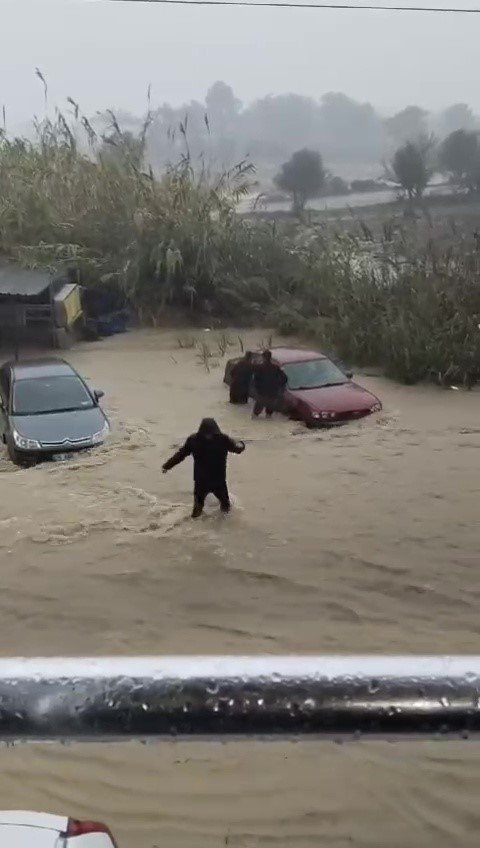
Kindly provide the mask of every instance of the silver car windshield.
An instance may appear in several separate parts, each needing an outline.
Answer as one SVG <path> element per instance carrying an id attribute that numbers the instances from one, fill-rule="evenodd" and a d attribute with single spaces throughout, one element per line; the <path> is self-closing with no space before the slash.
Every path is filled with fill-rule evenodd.
<path id="1" fill-rule="evenodd" d="M 13 399 L 13 413 L 17 415 L 30 415 L 87 409 L 94 407 L 94 401 L 81 380 L 76 375 L 20 380 L 14 384 Z"/>

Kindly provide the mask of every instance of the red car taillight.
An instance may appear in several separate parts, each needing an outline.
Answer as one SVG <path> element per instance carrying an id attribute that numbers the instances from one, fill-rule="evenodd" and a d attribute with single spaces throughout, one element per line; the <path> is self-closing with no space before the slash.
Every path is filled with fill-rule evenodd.
<path id="1" fill-rule="evenodd" d="M 103 833 L 109 837 L 114 847 L 117 848 L 116 843 L 108 827 L 104 824 L 100 822 L 78 820 L 69 818 L 69 820 L 66 834 L 67 838 L 71 838 L 94 833 Z"/>

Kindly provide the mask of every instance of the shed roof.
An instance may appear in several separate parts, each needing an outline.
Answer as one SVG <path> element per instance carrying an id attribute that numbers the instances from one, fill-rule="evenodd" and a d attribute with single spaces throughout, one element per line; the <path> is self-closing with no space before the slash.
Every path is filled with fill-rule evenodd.
<path id="1" fill-rule="evenodd" d="M 0 258 L 0 295 L 18 296 L 25 297 L 38 295 L 46 289 L 51 283 L 51 277 L 49 271 L 26 269 Z"/>

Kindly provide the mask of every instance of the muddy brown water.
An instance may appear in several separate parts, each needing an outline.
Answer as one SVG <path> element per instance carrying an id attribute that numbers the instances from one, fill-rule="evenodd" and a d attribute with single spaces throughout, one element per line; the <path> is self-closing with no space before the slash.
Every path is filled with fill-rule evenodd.
<path id="1" fill-rule="evenodd" d="M 194 350 L 178 348 L 177 333 L 144 331 L 77 348 L 68 357 L 95 386 L 104 389 L 114 431 L 109 444 L 94 453 L 26 470 L 15 471 L 5 458 L 0 459 L 0 648 L 3 655 L 103 654 L 107 653 L 480 652 L 480 394 L 423 387 L 402 388 L 377 377 L 361 379 L 384 401 L 384 411 L 376 417 L 330 432 L 310 432 L 283 418 L 251 422 L 245 409 L 229 407 L 221 379 L 222 359 L 208 372 L 197 363 Z M 1 747 L 1 808 L 40 808 L 109 821 L 122 848 L 242 846 L 426 846 L 477 845 L 479 829 L 480 747 L 467 743 L 431 742 L 417 744 L 243 743 L 188 743 Z M 225 520 L 212 503 L 202 520 L 191 523 L 191 468 L 188 462 L 162 477 L 161 463 L 205 415 L 214 415 L 225 430 L 248 442 L 245 455 L 230 460 L 230 481 L 235 509 Z M 262 337 L 258 332 L 245 341 L 255 347 Z M 204 334 L 212 349 L 215 334 Z"/>

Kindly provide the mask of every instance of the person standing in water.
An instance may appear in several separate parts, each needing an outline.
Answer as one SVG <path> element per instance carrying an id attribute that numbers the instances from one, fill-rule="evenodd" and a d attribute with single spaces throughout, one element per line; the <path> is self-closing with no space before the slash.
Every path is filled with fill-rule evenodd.
<path id="1" fill-rule="evenodd" d="M 253 355 L 251 351 L 247 351 L 244 356 L 234 365 L 231 372 L 230 393 L 230 403 L 235 404 L 247 404 L 249 399 L 250 389 L 253 373 Z"/>
<path id="2" fill-rule="evenodd" d="M 211 418 L 204 418 L 201 423 L 198 432 L 188 437 L 185 443 L 162 467 L 163 473 L 167 472 L 189 456 L 193 456 L 194 466 L 194 504 L 191 518 L 197 518 L 202 514 L 206 497 L 211 492 L 219 501 L 222 512 L 229 513 L 231 506 L 226 477 L 228 453 L 242 454 L 245 449 L 245 442 L 236 442 L 227 435 L 222 433 L 216 421 Z"/>
<path id="3" fill-rule="evenodd" d="M 271 417 L 274 411 L 278 411 L 281 405 L 281 401 L 285 387 L 287 383 L 287 377 L 283 370 L 276 364 L 272 362 L 272 354 L 270 350 L 265 350 L 262 355 L 263 363 L 254 369 L 254 384 L 256 392 L 256 398 L 252 416 L 254 418 L 258 417 L 265 408 L 267 418 Z"/>

